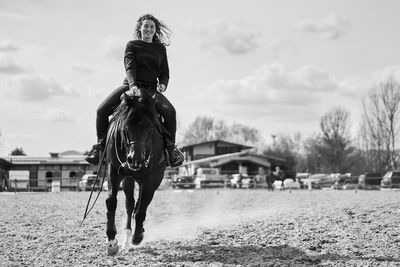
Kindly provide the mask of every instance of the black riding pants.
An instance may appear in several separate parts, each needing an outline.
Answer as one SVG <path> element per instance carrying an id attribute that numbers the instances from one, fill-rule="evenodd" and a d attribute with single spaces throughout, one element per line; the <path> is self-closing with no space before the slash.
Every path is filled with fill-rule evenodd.
<path id="1" fill-rule="evenodd" d="M 129 85 L 125 82 L 121 86 L 115 89 L 99 106 L 97 110 L 96 124 L 97 136 L 99 140 L 105 137 L 107 133 L 109 122 L 109 116 L 112 115 L 115 109 L 121 102 L 120 97 L 123 93 L 129 90 Z M 172 141 L 175 142 L 176 128 L 176 112 L 173 106 L 165 96 L 161 93 L 157 91 L 156 97 L 156 101 L 155 105 L 156 109 L 164 119 L 164 125 L 168 132 L 170 133 Z"/>

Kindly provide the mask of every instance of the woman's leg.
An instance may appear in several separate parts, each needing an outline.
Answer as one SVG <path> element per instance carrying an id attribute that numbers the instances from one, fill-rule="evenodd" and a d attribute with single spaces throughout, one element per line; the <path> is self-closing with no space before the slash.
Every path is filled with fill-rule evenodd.
<path id="1" fill-rule="evenodd" d="M 176 112 L 173 106 L 163 94 L 157 92 L 156 101 L 156 109 L 164 119 L 164 125 L 169 134 L 164 134 L 164 139 L 166 148 L 168 153 L 167 157 L 168 157 L 167 161 L 170 166 L 175 167 L 180 166 L 183 162 L 184 158 L 182 152 L 177 148 L 175 144 L 176 130 Z"/>
<path id="2" fill-rule="evenodd" d="M 96 124 L 97 136 L 99 140 L 102 139 L 106 136 L 108 128 L 109 120 L 109 116 L 114 112 L 115 108 L 119 105 L 121 101 L 120 99 L 121 95 L 129 89 L 129 85 L 124 83 L 124 84 L 114 90 L 99 106 L 97 110 L 96 117 Z"/>
<path id="3" fill-rule="evenodd" d="M 175 143 L 176 129 L 176 111 L 172 104 L 169 101 L 162 93 L 157 93 L 156 98 L 156 108 L 157 110 L 164 119 L 164 125 L 165 127 L 168 131 L 170 135 L 171 141 Z"/>
<path id="4" fill-rule="evenodd" d="M 97 165 L 99 161 L 99 151 L 104 149 L 106 136 L 107 134 L 109 122 L 109 116 L 114 112 L 115 108 L 119 105 L 120 101 L 120 97 L 122 93 L 126 92 L 129 88 L 128 84 L 124 82 L 124 84 L 115 89 L 99 106 L 96 113 L 96 128 L 98 143 L 94 145 L 87 158 L 86 159 L 88 162 L 94 165 Z"/>

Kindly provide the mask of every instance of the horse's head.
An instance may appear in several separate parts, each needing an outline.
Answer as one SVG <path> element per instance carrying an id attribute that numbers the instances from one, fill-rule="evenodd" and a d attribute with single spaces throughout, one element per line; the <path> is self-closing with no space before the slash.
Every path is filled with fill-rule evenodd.
<path id="1" fill-rule="evenodd" d="M 147 89 L 138 89 L 132 97 L 124 96 L 120 108 L 126 110 L 121 115 L 119 119 L 122 120 L 120 124 L 119 130 L 121 138 L 121 142 L 124 148 L 122 149 L 125 154 L 126 162 L 122 164 L 124 165 L 133 171 L 138 171 L 148 167 L 152 156 L 152 139 L 155 128 L 155 105 L 156 91 L 154 91 Z"/>

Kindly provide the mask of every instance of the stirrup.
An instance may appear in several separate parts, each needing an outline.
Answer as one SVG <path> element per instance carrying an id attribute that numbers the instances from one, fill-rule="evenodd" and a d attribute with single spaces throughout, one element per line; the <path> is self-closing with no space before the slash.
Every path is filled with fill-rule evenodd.
<path id="1" fill-rule="evenodd" d="M 175 146 L 166 148 L 166 161 L 168 166 L 175 167 L 182 165 L 184 158 L 183 154 L 179 149 L 178 147 L 174 145 Z"/>
<path id="2" fill-rule="evenodd" d="M 88 156 L 84 159 L 88 162 L 93 165 L 98 165 L 100 160 L 100 152 L 103 151 L 104 151 L 104 145 L 102 141 L 99 141 L 97 144 L 93 145 L 92 149 L 91 150 L 88 154 Z"/>

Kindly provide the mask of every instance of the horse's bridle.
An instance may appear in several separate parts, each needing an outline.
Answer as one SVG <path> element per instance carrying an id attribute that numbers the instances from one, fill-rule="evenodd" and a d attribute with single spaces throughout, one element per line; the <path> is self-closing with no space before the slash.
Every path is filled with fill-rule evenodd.
<path id="1" fill-rule="evenodd" d="M 119 173 L 121 168 L 127 168 L 132 171 L 136 171 L 140 169 L 141 165 L 137 168 L 131 168 L 129 163 L 128 162 L 128 158 L 127 156 L 125 162 L 122 162 L 122 161 L 119 156 L 119 154 L 117 150 L 117 142 L 115 137 L 114 139 L 114 143 L 115 153 L 117 158 L 120 165 L 118 168 L 118 173 Z M 127 134 L 127 130 L 124 131 L 125 139 L 126 141 L 127 139 L 126 145 L 124 148 L 125 151 L 127 147 L 129 147 L 134 146 L 138 144 L 142 146 L 143 147 L 147 148 L 148 142 L 144 141 L 140 141 L 140 142 L 133 140 L 134 141 L 130 141 L 129 135 Z M 150 154 L 145 162 L 145 167 L 148 167 L 152 155 Z"/>

